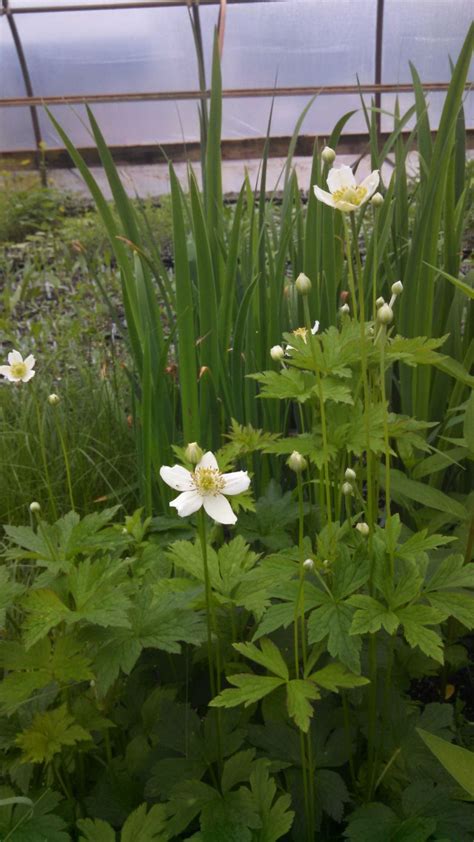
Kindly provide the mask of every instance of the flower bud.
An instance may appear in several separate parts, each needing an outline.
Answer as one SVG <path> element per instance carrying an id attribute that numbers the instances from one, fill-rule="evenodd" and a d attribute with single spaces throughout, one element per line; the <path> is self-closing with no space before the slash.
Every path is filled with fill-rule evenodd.
<path id="1" fill-rule="evenodd" d="M 348 496 L 352 494 L 353 492 L 353 486 L 348 482 L 344 482 L 341 489 L 344 496 Z"/>
<path id="2" fill-rule="evenodd" d="M 188 444 L 185 450 L 185 457 L 187 461 L 194 465 L 199 463 L 203 455 L 203 451 L 196 442 L 193 442 Z"/>
<path id="3" fill-rule="evenodd" d="M 328 561 L 327 559 L 322 562 L 323 569 L 324 567 L 325 571 L 329 568 L 330 564 L 329 559 Z"/>
<path id="4" fill-rule="evenodd" d="M 303 568 L 306 570 L 310 571 L 314 569 L 314 562 L 310 557 L 303 562 Z"/>
<path id="5" fill-rule="evenodd" d="M 387 325 L 391 323 L 393 319 L 394 314 L 392 308 L 388 304 L 384 303 L 378 310 L 377 315 L 377 320 L 383 325 Z"/>
<path id="6" fill-rule="evenodd" d="M 295 284 L 297 291 L 302 295 L 308 295 L 311 290 L 312 286 L 310 279 L 303 273 L 300 273 L 297 278 Z"/>
<path id="7" fill-rule="evenodd" d="M 384 305 L 385 303 L 385 301 L 383 297 L 381 296 L 376 299 L 376 308 L 378 309 Z"/>
<path id="8" fill-rule="evenodd" d="M 369 525 L 365 522 L 361 522 L 356 524 L 356 529 L 361 535 L 365 537 L 368 536 L 370 530 L 369 529 Z"/>
<path id="9" fill-rule="evenodd" d="M 391 290 L 392 294 L 396 296 L 400 295 L 403 291 L 403 285 L 401 281 L 398 281 L 393 284 L 392 283 Z"/>
<path id="10" fill-rule="evenodd" d="M 383 204 L 384 200 L 384 198 L 380 192 L 377 192 L 372 196 L 371 201 L 370 199 L 371 203 L 374 207 L 379 207 Z"/>
<path id="11" fill-rule="evenodd" d="M 277 361 L 281 361 L 284 357 L 285 353 L 283 347 L 280 345 L 274 345 L 270 350 L 270 355 L 272 359 L 273 360 L 277 362 Z"/>
<path id="12" fill-rule="evenodd" d="M 60 402 L 60 398 L 57 394 L 53 393 L 48 396 L 48 402 L 51 406 L 55 406 Z"/>
<path id="13" fill-rule="evenodd" d="M 339 312 L 342 314 L 349 314 L 350 312 L 350 308 L 348 304 L 346 303 L 344 303 L 340 308 Z"/>
<path id="14" fill-rule="evenodd" d="M 321 153 L 321 157 L 324 162 L 329 165 L 333 163 L 336 157 L 335 151 L 331 147 L 325 146 Z"/>
<path id="15" fill-rule="evenodd" d="M 288 460 L 287 463 L 290 469 L 296 473 L 300 473 L 307 468 L 307 461 L 297 450 L 293 451 Z"/>
<path id="16" fill-rule="evenodd" d="M 31 513 L 38 513 L 41 511 L 41 507 L 39 502 L 35 501 L 34 501 L 30 503 L 29 508 Z"/>
<path id="17" fill-rule="evenodd" d="M 351 481 L 356 479 L 356 474 L 354 470 L 350 468 L 347 468 L 345 472 L 345 479 Z"/>

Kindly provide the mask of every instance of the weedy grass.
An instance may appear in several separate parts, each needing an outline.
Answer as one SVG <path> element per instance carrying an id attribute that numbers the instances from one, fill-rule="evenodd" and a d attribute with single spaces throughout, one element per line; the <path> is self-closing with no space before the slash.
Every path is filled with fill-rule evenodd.
<path id="1" fill-rule="evenodd" d="M 471 30 L 456 65 L 436 141 L 432 144 L 423 89 L 414 70 L 416 125 L 407 141 L 400 133 L 411 114 L 399 117 L 383 151 L 377 148 L 372 108 L 367 109 L 374 169 L 392 152 L 396 164 L 381 205 L 362 204 L 351 213 L 319 203 L 312 193 L 304 207 L 288 155 L 281 208 L 265 200 L 266 150 L 257 191 L 246 179 L 232 215 L 224 212 L 220 176 L 220 69 L 215 45 L 209 114 L 203 110 L 205 175 L 202 195 L 190 169 L 189 194 L 184 194 L 170 165 L 173 266 L 167 269 L 150 227 L 127 196 L 92 112 L 89 120 L 116 204 L 112 209 L 60 125 L 54 123 L 93 196 L 112 248 L 109 272 L 97 280 L 109 313 L 124 309 L 135 452 L 131 463 L 93 446 L 107 435 L 119 455 L 132 435 L 123 415 L 124 380 L 97 376 L 97 365 L 77 364 L 60 403 L 48 404 L 44 371 L 29 383 L 8 384 L 7 429 L 29 431 L 20 445 L 37 463 L 29 525 L 6 524 L 0 577 L 1 755 L 0 830 L 3 839 L 97 842 L 174 842 L 275 842 L 279 839 L 363 842 L 471 842 L 474 824 L 469 774 L 473 758 L 472 633 L 474 626 L 474 496 L 472 492 L 474 409 L 469 276 L 460 278 L 460 253 L 469 200 L 460 141 L 463 89 L 473 42 Z M 116 505 L 80 515 L 75 498 L 94 495 L 101 463 Z M 405 160 L 415 140 L 421 154 L 421 177 L 412 190 L 406 182 Z M 312 179 L 323 187 L 329 171 L 315 144 Z M 209 490 L 232 501 L 233 513 L 208 498 Z M 10 485 L 18 486 L 7 446 L 3 444 Z M 59 483 L 70 505 L 55 514 Z M 142 506 L 127 516 L 129 500 L 138 489 Z M 335 145 L 347 114 L 333 132 Z M 269 353 L 279 343 L 284 354 Z"/>

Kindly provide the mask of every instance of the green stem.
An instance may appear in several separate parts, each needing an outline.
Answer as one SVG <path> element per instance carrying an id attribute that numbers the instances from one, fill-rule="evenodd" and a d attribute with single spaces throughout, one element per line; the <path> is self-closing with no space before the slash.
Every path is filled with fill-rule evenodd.
<path id="1" fill-rule="evenodd" d="M 211 590 L 207 554 L 207 542 L 205 512 L 201 507 L 198 517 L 198 525 L 203 563 L 205 591 L 206 611 L 207 637 L 208 659 L 209 679 L 212 698 L 216 696 L 216 685 L 214 673 L 214 668 L 212 656 L 212 636 L 213 616 L 211 598 Z"/>
<path id="2" fill-rule="evenodd" d="M 58 516 L 55 499 L 52 488 L 45 447 L 43 433 L 43 428 L 39 404 L 36 396 L 34 400 L 35 404 L 39 439 L 40 450 L 44 471 L 48 493 L 52 510 L 53 520 L 57 520 Z"/>
<path id="3" fill-rule="evenodd" d="M 328 524 L 332 525 L 332 510 L 331 491 L 329 471 L 329 462 L 328 443 L 327 424 L 324 399 L 320 369 L 315 351 L 316 351 L 311 330 L 311 320 L 309 310 L 308 298 L 305 294 L 303 297 L 303 304 L 306 326 L 308 333 L 308 341 L 311 346 L 314 367 L 317 380 L 318 394 L 320 406 L 323 451 L 324 467 L 324 475 L 326 499 L 326 511 Z"/>
<path id="4" fill-rule="evenodd" d="M 57 410 L 53 406 L 53 411 L 56 430 L 61 446 L 65 466 L 68 489 L 71 507 L 74 512 L 76 510 L 72 486 L 72 482 L 69 458 L 61 426 L 57 417 Z"/>
<path id="5" fill-rule="evenodd" d="M 385 380 L 385 347 L 386 331 L 384 327 L 383 329 L 379 344 L 380 350 L 380 367 L 381 393 L 383 409 L 384 451 L 385 449 L 385 495 L 386 523 L 390 532 L 391 518 L 391 488 L 390 465 L 390 451 L 388 421 L 388 413 Z M 392 541 L 390 539 L 390 573 L 391 579 L 393 582 L 394 570 L 394 557 Z"/>
<path id="6" fill-rule="evenodd" d="M 353 790 L 355 789 L 356 784 L 356 780 L 352 748 L 352 744 L 350 728 L 350 724 L 349 707 L 346 693 L 341 690 L 345 736 L 349 760 L 350 772 Z"/>
<path id="7" fill-rule="evenodd" d="M 206 513 L 202 507 L 198 515 L 198 525 L 203 563 L 205 586 L 207 633 L 209 675 L 211 694 L 213 698 L 220 692 L 221 684 L 221 673 L 222 669 L 220 653 L 219 638 L 218 631 L 213 608 L 212 595 L 208 565 L 207 546 Z M 219 770 L 222 771 L 222 729 L 221 710 L 217 708 L 217 744 L 218 762 Z M 212 631 L 214 631 L 216 642 L 216 675 L 214 678 L 214 667 L 212 655 Z"/>

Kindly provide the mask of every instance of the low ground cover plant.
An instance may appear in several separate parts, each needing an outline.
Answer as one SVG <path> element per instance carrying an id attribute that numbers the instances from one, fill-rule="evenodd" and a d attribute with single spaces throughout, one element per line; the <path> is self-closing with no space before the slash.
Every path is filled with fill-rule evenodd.
<path id="1" fill-rule="evenodd" d="M 399 118 L 384 151 L 372 144 L 373 169 L 365 182 L 339 164 L 333 148 L 346 116 L 323 151 L 315 145 L 312 192 L 304 209 L 289 159 L 280 209 L 265 201 L 265 159 L 259 197 L 245 183 L 233 213 L 225 214 L 219 182 L 220 75 L 215 55 L 203 194 L 190 174 L 190 196 L 184 195 L 171 168 L 174 263 L 167 267 L 127 198 L 93 114 L 90 122 L 116 201 L 112 211 L 67 136 L 57 128 L 93 194 L 108 234 L 122 297 L 132 424 L 125 426 L 135 445 L 140 508 L 128 507 L 112 479 L 109 499 L 86 513 L 78 504 L 67 389 L 52 390 L 40 356 L 25 342 L 10 350 L 0 370 L 12 399 L 36 420 L 44 499 L 30 493 L 28 523 L 6 523 L 0 579 L 1 755 L 0 832 L 3 840 L 122 842 L 272 842 L 277 839 L 370 842 L 470 842 L 474 829 L 471 774 L 473 766 L 472 650 L 474 619 L 474 501 L 472 486 L 474 410 L 469 277 L 460 276 L 460 247 L 468 206 L 461 135 L 462 92 L 472 49 L 470 35 L 457 62 L 436 141 L 432 144 L 421 85 L 414 74 L 421 175 L 413 191 L 407 190 L 401 129 L 409 117 Z M 47 438 L 54 438 L 68 503 L 58 508 Z M 380 164 L 394 150 L 396 170 L 388 186 L 381 183 Z M 104 301 L 115 306 L 109 288 L 99 279 Z"/>

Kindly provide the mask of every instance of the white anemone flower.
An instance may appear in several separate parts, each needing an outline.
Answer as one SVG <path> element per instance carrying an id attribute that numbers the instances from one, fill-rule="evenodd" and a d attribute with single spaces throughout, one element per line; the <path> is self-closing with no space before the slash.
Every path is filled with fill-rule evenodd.
<path id="1" fill-rule="evenodd" d="M 328 173 L 327 184 L 330 192 L 326 192 L 315 184 L 314 191 L 317 198 L 327 205 L 343 212 L 353 212 L 372 197 L 379 184 L 379 171 L 375 170 L 358 185 L 351 168 L 346 165 L 336 168 L 332 168 Z"/>
<path id="2" fill-rule="evenodd" d="M 199 510 L 203 505 L 207 514 L 218 523 L 225 524 L 234 524 L 237 519 L 225 495 L 229 496 L 239 494 L 247 490 L 250 484 L 250 479 L 246 471 L 240 471 L 224 474 L 220 473 L 216 459 L 212 452 L 207 452 L 202 456 L 193 473 L 178 464 L 172 467 L 162 466 L 160 470 L 160 476 L 170 487 L 182 493 L 169 504 L 176 509 L 179 516 L 184 517 L 191 515 Z"/>
<path id="3" fill-rule="evenodd" d="M 8 365 L 4 365 L 0 366 L 0 374 L 4 376 L 8 381 L 17 383 L 22 382 L 26 383 L 35 376 L 34 365 L 35 367 L 35 359 L 33 355 L 29 355 L 24 361 L 21 354 L 18 351 L 14 350 L 8 354 Z"/>

